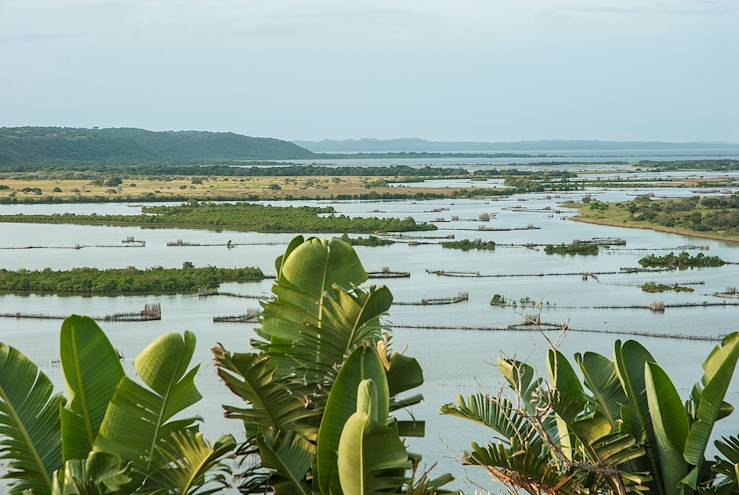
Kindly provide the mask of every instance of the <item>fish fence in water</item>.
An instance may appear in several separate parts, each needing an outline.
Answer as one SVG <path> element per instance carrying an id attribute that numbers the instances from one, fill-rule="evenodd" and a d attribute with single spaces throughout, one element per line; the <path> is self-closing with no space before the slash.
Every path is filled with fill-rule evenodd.
<path id="1" fill-rule="evenodd" d="M 131 312 L 115 313 L 103 316 L 91 317 L 93 319 L 98 321 L 115 322 L 137 322 L 161 320 L 161 307 L 159 303 L 154 304 L 146 304 L 143 310 L 136 312 Z M 37 313 L 25 313 L 17 312 L 15 313 L 0 313 L 0 318 L 26 319 L 47 320 L 65 320 L 69 315 L 61 315 Z"/>
<path id="2" fill-rule="evenodd" d="M 516 231 L 541 230 L 541 227 L 530 225 L 522 227 L 499 228 L 484 226 L 486 225 L 481 225 L 477 228 L 442 228 L 437 230 L 471 231 L 482 232 L 495 232 Z"/>
<path id="3" fill-rule="evenodd" d="M 144 246 L 146 245 L 146 241 L 142 240 L 138 240 L 136 239 L 132 236 L 127 236 L 126 238 L 121 241 L 121 243 L 126 244 L 137 244 L 143 247 Z"/>
<path id="4" fill-rule="evenodd" d="M 456 296 L 443 298 L 426 298 L 419 301 L 394 301 L 393 304 L 396 305 L 417 306 L 434 305 L 445 305 L 461 303 L 469 300 L 469 296 L 468 292 L 459 292 Z"/>
<path id="5" fill-rule="evenodd" d="M 230 241 L 223 243 L 204 243 L 183 241 L 181 238 L 175 241 L 170 241 L 165 244 L 169 247 L 222 247 L 231 248 L 239 246 L 272 246 L 287 245 L 287 242 L 245 242 L 237 243 Z"/>
<path id="6" fill-rule="evenodd" d="M 0 246 L 0 250 L 26 250 L 47 249 L 70 250 L 78 250 L 92 248 L 141 248 L 145 247 L 145 243 L 141 243 L 125 244 L 116 244 L 112 245 L 102 244 L 78 244 L 66 246 L 62 245 L 37 245 L 15 246 Z"/>
<path id="7" fill-rule="evenodd" d="M 522 308 L 528 308 L 542 310 L 629 310 L 637 309 L 640 310 L 649 310 L 655 312 L 663 312 L 667 309 L 694 308 L 723 307 L 730 307 L 739 306 L 739 302 L 728 301 L 722 302 L 705 302 L 687 303 L 680 303 L 666 304 L 662 302 L 656 302 L 649 304 L 619 305 L 593 305 L 589 306 L 579 305 L 559 305 L 546 303 L 530 304 L 512 303 L 491 305 L 495 307 Z"/>
<path id="8" fill-rule="evenodd" d="M 396 239 L 417 240 L 444 240 L 455 239 L 455 234 L 441 235 L 429 235 L 425 236 L 421 235 L 417 235 L 413 236 L 404 234 L 384 234 L 379 237 L 386 238 Z"/>
<path id="9" fill-rule="evenodd" d="M 216 316 L 211 319 L 215 323 L 241 323 L 256 322 L 258 317 L 262 313 L 258 310 L 250 309 L 244 314 L 239 315 L 221 316 Z"/>
<path id="10" fill-rule="evenodd" d="M 389 267 L 383 267 L 381 271 L 373 271 L 367 272 L 368 279 L 400 278 L 410 278 L 410 272 L 398 271 L 391 270 Z"/>
<path id="11" fill-rule="evenodd" d="M 442 330 L 497 332 L 566 332 L 600 334 L 611 335 L 644 337 L 673 340 L 694 341 L 706 341 L 711 342 L 720 341 L 725 335 L 710 336 L 700 335 L 669 334 L 671 333 L 636 330 L 583 329 L 571 328 L 563 328 L 560 326 L 552 324 L 544 325 L 514 325 L 505 327 L 501 327 L 480 325 L 419 325 L 391 324 L 386 327 L 397 329 Z"/>
<path id="12" fill-rule="evenodd" d="M 636 273 L 654 273 L 672 271 L 668 269 L 653 269 L 631 268 L 623 268 L 618 271 L 590 272 L 567 272 L 545 273 L 527 273 L 505 274 L 484 274 L 474 271 L 460 271 L 436 270 L 426 269 L 426 273 L 446 277 L 471 278 L 498 278 L 521 277 L 545 277 L 568 276 L 580 276 L 585 280 L 589 277 L 601 275 L 631 274 Z"/>
<path id="13" fill-rule="evenodd" d="M 725 291 L 721 292 L 716 292 L 712 294 L 715 297 L 725 298 L 732 299 L 739 299 L 739 291 L 734 287 L 728 287 Z"/>
<path id="14" fill-rule="evenodd" d="M 204 289 L 199 289 L 197 295 L 197 296 L 202 298 L 214 296 L 219 296 L 237 298 L 245 299 L 264 300 L 273 300 L 274 296 L 266 294 L 246 294 L 223 291 Z"/>

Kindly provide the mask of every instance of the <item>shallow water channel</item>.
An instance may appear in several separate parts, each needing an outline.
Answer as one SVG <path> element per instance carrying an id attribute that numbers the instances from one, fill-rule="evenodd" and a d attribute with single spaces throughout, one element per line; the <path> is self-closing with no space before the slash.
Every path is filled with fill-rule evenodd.
<path id="1" fill-rule="evenodd" d="M 422 390 L 426 401 L 414 410 L 415 417 L 427 420 L 427 437 L 412 442 L 414 450 L 424 453 L 426 464 L 438 463 L 436 471 L 452 471 L 468 493 L 476 485 L 493 488 L 484 474 L 458 464 L 459 452 L 474 440 L 481 443 L 492 438 L 487 432 L 464 422 L 438 415 L 439 407 L 459 394 L 497 390 L 501 383 L 494 363 L 498 356 L 514 356 L 541 365 L 549 342 L 537 330 L 495 331 L 412 329 L 402 325 L 503 327 L 521 322 L 524 314 L 539 310 L 491 307 L 489 301 L 496 292 L 511 300 L 526 297 L 550 304 L 541 313 L 542 322 L 567 323 L 571 328 L 616 331 L 639 331 L 696 336 L 717 336 L 739 328 L 739 307 L 669 308 L 663 313 L 625 309 L 599 310 L 556 307 L 724 301 L 711 294 L 739 284 L 739 265 L 662 273 L 605 275 L 585 281 L 576 273 L 618 271 L 623 267 L 636 267 L 641 256 L 685 245 L 708 246 L 706 253 L 739 262 L 739 245 L 642 230 L 591 225 L 567 220 L 573 211 L 511 211 L 516 206 L 530 210 L 557 209 L 562 200 L 580 200 L 584 192 L 535 194 L 490 200 L 303 202 L 299 204 L 333 204 L 340 213 L 359 216 L 411 216 L 420 221 L 459 217 L 458 221 L 438 222 L 439 232 L 407 235 L 453 235 L 457 238 L 493 240 L 500 245 L 495 251 L 463 251 L 444 249 L 439 245 L 357 247 L 367 271 L 389 268 L 411 272 L 410 278 L 371 281 L 388 285 L 399 302 L 469 293 L 469 302 L 440 306 L 394 306 L 385 321 L 402 327 L 394 329 L 393 347 L 418 358 L 427 378 Z M 147 242 L 144 248 L 115 248 L 0 250 L 0 267 L 11 269 L 149 266 L 180 267 L 185 260 L 200 266 L 257 266 L 269 274 L 274 273 L 274 261 L 293 235 L 66 225 L 0 224 L 0 247 L 32 245 L 118 244 L 129 235 Z M 224 431 L 241 436 L 241 425 L 222 418 L 220 404 L 239 402 L 217 379 L 208 350 L 219 341 L 232 350 L 247 350 L 254 324 L 213 324 L 213 316 L 240 314 L 257 306 L 256 301 L 221 297 L 199 298 L 193 295 L 113 297 L 4 296 L 0 297 L 0 313 L 103 314 L 139 310 L 147 303 L 162 303 L 162 321 L 102 324 L 130 372 L 133 359 L 156 336 L 166 332 L 192 330 L 199 337 L 195 360 L 203 364 L 197 381 L 204 399 L 193 409 L 205 419 L 204 430 L 211 438 Z M 59 367 L 52 363 L 58 358 L 58 321 L 0 319 L 0 340 L 18 348 L 42 367 L 61 389 L 63 384 Z M 701 375 L 701 364 L 714 342 L 639 337 L 672 376 L 684 397 Z M 504 243 L 557 243 L 597 237 L 624 238 L 626 245 L 601 250 L 599 256 L 547 256 L 542 248 L 506 247 Z M 83 204 L 79 205 L 1 205 L 0 214 L 61 212 L 137 214 L 140 208 L 123 204 Z M 559 341 L 566 355 L 590 349 L 611 356 L 615 339 L 628 337 L 608 334 L 551 332 L 546 335 Z M 575 272 L 575 276 L 490 278 L 450 278 L 426 273 L 426 269 L 478 272 L 485 274 L 530 274 Z M 693 293 L 645 294 L 638 286 L 649 281 L 665 283 L 700 282 Z M 269 293 L 272 280 L 256 283 L 223 285 L 220 290 L 252 294 Z M 234 247 L 168 247 L 165 243 L 179 239 L 202 243 L 277 243 Z M 636 190 L 591 191 L 596 198 L 609 201 L 629 200 Z M 719 423 L 719 434 L 738 431 L 739 414 Z M 499 228 L 535 226 L 541 229 L 497 232 L 475 231 L 481 225 Z M 685 189 L 654 189 L 659 196 L 682 196 L 691 194 Z M 736 379 L 727 401 L 739 405 L 739 386 Z M 490 223 L 477 221 L 482 213 L 494 214 Z"/>

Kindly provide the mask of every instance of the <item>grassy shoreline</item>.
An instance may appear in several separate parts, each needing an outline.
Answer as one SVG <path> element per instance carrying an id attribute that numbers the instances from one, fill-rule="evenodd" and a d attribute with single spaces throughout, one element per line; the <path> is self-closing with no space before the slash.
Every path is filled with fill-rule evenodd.
<path id="1" fill-rule="evenodd" d="M 723 232 L 706 232 L 698 231 L 682 227 L 670 227 L 647 221 L 636 221 L 629 218 L 628 212 L 624 211 L 614 213 L 613 211 L 593 210 L 588 209 L 588 204 L 566 202 L 559 205 L 563 207 L 576 209 L 580 212 L 576 216 L 570 217 L 571 220 L 591 224 L 635 229 L 650 230 L 696 238 L 722 241 L 734 244 L 739 242 L 739 236 Z M 611 203 L 618 205 L 619 203 Z"/>
<path id="2" fill-rule="evenodd" d="M 289 177 L 148 177 L 131 177 L 100 179 L 8 178 L 0 177 L 0 204 L 28 204 L 122 202 L 210 201 L 314 200 L 409 199 L 416 200 L 507 195 L 511 192 L 503 188 L 437 187 L 422 188 L 393 185 L 397 178 L 352 176 L 317 176 Z"/>

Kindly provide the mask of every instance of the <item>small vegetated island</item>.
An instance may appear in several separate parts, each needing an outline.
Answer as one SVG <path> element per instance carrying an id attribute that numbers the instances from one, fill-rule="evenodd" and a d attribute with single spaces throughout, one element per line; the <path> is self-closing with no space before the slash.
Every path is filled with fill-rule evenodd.
<path id="1" fill-rule="evenodd" d="M 172 206 L 145 206 L 140 215 L 82 215 L 74 214 L 32 215 L 0 215 L 0 222 L 19 223 L 70 224 L 124 226 L 136 226 L 152 228 L 183 228 L 261 232 L 266 233 L 351 233 L 399 232 L 435 230 L 436 226 L 426 223 L 418 223 L 412 218 L 403 218 L 349 217 L 345 215 L 337 215 L 334 207 L 283 207 L 246 203 L 224 204 L 191 202 L 187 204 Z"/>
<path id="2" fill-rule="evenodd" d="M 659 256 L 652 254 L 640 259 L 639 263 L 642 267 L 649 268 L 664 268 L 673 270 L 678 269 L 683 270 L 695 268 L 716 267 L 720 267 L 727 263 L 718 256 L 707 256 L 702 253 L 691 255 L 688 252 L 684 251 L 677 255 L 670 253 L 666 255 Z"/>
<path id="3" fill-rule="evenodd" d="M 565 206 L 579 209 L 579 214 L 571 219 L 578 221 L 605 225 L 634 227 L 735 242 L 739 242 L 739 192 L 724 196 L 698 196 L 682 199 L 665 199 L 653 200 L 647 197 L 639 197 L 629 202 L 609 203 L 594 201 L 579 203 L 565 203 Z"/>
<path id="4" fill-rule="evenodd" d="M 642 291 L 650 293 L 673 292 L 694 292 L 694 288 L 678 284 L 665 284 L 653 282 L 647 282 L 641 286 Z"/>
<path id="5" fill-rule="evenodd" d="M 379 247 L 391 245 L 395 244 L 394 240 L 381 238 L 374 235 L 370 235 L 367 237 L 351 237 L 347 234 L 343 234 L 340 239 L 345 242 L 352 246 Z"/>
<path id="6" fill-rule="evenodd" d="M 186 261 L 181 268 L 168 268 L 158 267 L 143 269 L 131 267 L 118 269 L 77 268 L 69 270 L 53 270 L 49 268 L 41 270 L 20 270 L 16 271 L 0 270 L 0 292 L 19 293 L 43 293 L 93 295 L 193 293 L 201 289 L 214 289 L 224 282 L 252 282 L 264 279 L 264 275 L 260 269 L 252 267 L 238 268 L 196 267 Z"/>
<path id="7" fill-rule="evenodd" d="M 484 241 L 480 239 L 474 240 L 463 239 L 463 240 L 441 242 L 442 247 L 448 249 L 455 249 L 464 251 L 477 250 L 481 250 L 494 251 L 496 247 L 496 243 L 493 241 Z"/>
<path id="8" fill-rule="evenodd" d="M 599 249 L 597 245 L 593 243 L 587 243 L 574 241 L 569 244 L 562 243 L 558 245 L 549 244 L 545 246 L 544 250 L 547 255 L 580 255 L 598 255 Z"/>

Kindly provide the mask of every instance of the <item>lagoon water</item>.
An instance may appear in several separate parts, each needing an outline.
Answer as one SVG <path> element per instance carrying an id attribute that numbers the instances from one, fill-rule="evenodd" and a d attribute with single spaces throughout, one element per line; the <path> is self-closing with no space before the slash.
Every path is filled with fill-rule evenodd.
<path id="1" fill-rule="evenodd" d="M 461 251 L 445 249 L 438 245 L 363 247 L 356 248 L 368 271 L 387 267 L 411 272 L 411 278 L 371 281 L 388 285 L 398 301 L 416 301 L 422 298 L 452 296 L 463 290 L 469 292 L 469 302 L 446 306 L 394 306 L 384 322 L 397 325 L 506 326 L 522 322 L 523 314 L 535 310 L 491 307 L 489 301 L 496 292 L 511 300 L 525 297 L 550 303 L 551 308 L 540 311 L 543 322 L 568 323 L 571 328 L 619 331 L 635 330 L 685 335 L 717 336 L 739 329 L 739 307 L 668 309 L 662 314 L 644 310 L 601 310 L 556 308 L 560 306 L 579 306 L 721 301 L 710 294 L 739 284 L 739 265 L 650 274 L 617 274 L 584 281 L 580 277 L 450 278 L 428 274 L 426 270 L 478 271 L 485 274 L 613 271 L 638 265 L 639 258 L 654 251 L 688 245 L 708 246 L 708 254 L 739 262 L 739 245 L 644 230 L 607 227 L 568 221 L 573 212 L 516 212 L 509 208 L 557 209 L 560 202 L 581 199 L 586 193 L 607 201 L 627 200 L 643 190 L 594 190 L 585 192 L 530 194 L 492 200 L 378 201 L 332 202 L 338 212 L 358 216 L 411 216 L 422 222 L 458 216 L 460 221 L 438 223 L 438 234 L 453 234 L 458 238 L 493 240 L 497 243 L 557 243 L 596 237 L 625 238 L 627 246 L 601 250 L 599 256 L 550 257 L 540 249 L 500 246 L 494 251 Z M 426 330 L 395 328 L 392 346 L 418 358 L 427 378 L 422 390 L 426 401 L 414 410 L 415 417 L 427 420 L 427 437 L 411 443 L 438 472 L 452 471 L 465 490 L 494 488 L 482 472 L 457 463 L 460 451 L 474 440 L 482 443 L 492 438 L 488 432 L 465 422 L 438 415 L 439 407 L 459 395 L 484 390 L 496 392 L 502 383 L 494 365 L 497 357 L 513 356 L 541 365 L 549 343 L 539 331 Z M 274 261 L 293 235 L 68 225 L 1 224 L 0 247 L 33 245 L 118 244 L 129 235 L 147 242 L 144 248 L 109 248 L 16 250 L 0 249 L 0 267 L 8 269 L 150 266 L 178 267 L 188 260 L 199 266 L 258 266 L 267 273 L 274 273 Z M 221 297 L 199 298 L 195 295 L 111 297 L 73 297 L 0 295 L 0 312 L 101 315 L 141 309 L 145 303 L 162 303 L 162 321 L 139 323 L 103 323 L 112 343 L 123 353 L 125 366 L 132 373 L 132 359 L 153 339 L 165 332 L 193 330 L 199 339 L 194 361 L 201 363 L 198 385 L 204 398 L 193 410 L 205 418 L 204 430 L 211 438 L 224 431 L 240 436 L 242 429 L 238 422 L 222 419 L 220 404 L 238 404 L 238 400 L 217 380 L 209 349 L 220 342 L 230 350 L 247 351 L 255 324 L 213 324 L 212 316 L 242 314 L 247 307 L 256 307 L 256 301 Z M 0 340 L 20 349 L 41 367 L 62 390 L 63 380 L 57 364 L 59 321 L 0 319 Z M 715 344 L 710 342 L 639 337 L 675 380 L 683 397 L 701 376 L 701 363 Z M 570 358 L 575 351 L 591 350 L 611 356 L 616 335 L 550 332 L 545 335 L 556 341 Z M 138 214 L 140 208 L 123 204 L 1 206 L 0 214 L 61 212 Z M 670 283 L 703 281 L 692 293 L 645 294 L 638 286 L 647 281 Z M 269 293 L 272 280 L 247 284 L 224 284 L 222 290 L 252 294 Z M 167 247 L 165 243 L 179 239 L 205 243 L 278 243 L 234 247 Z M 479 225 L 503 228 L 535 225 L 541 230 L 498 232 L 475 232 Z M 718 433 L 735 433 L 739 428 L 739 413 L 719 423 Z M 687 189 L 653 189 L 660 196 L 683 196 L 691 194 Z M 735 380 L 727 399 L 739 405 L 739 380 Z M 488 224 L 476 220 L 481 213 L 496 214 Z M 298 204 L 330 204 L 326 202 L 303 201 Z"/>

